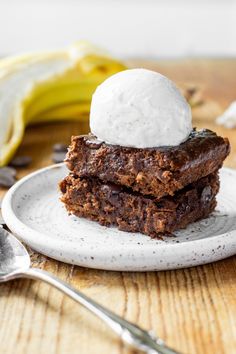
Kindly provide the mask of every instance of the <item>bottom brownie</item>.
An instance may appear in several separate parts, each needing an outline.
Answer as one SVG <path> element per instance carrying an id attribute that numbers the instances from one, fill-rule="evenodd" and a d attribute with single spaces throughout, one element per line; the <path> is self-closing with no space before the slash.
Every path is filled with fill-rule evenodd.
<path id="1" fill-rule="evenodd" d="M 173 233 L 174 231 L 185 227 L 190 223 L 202 218 L 207 217 L 214 209 L 216 205 L 216 195 L 219 189 L 219 181 L 218 174 L 214 173 L 201 179 L 179 191 L 173 196 L 168 196 L 158 200 L 153 197 L 141 195 L 121 186 L 110 184 L 105 184 L 96 178 L 78 178 L 72 175 L 67 176 L 60 184 L 60 188 L 63 194 L 61 199 L 70 213 L 80 217 L 84 217 L 98 222 L 103 225 L 109 226 L 113 225 L 117 226 L 120 230 L 132 232 L 140 232 L 155 237 L 161 234 Z"/>

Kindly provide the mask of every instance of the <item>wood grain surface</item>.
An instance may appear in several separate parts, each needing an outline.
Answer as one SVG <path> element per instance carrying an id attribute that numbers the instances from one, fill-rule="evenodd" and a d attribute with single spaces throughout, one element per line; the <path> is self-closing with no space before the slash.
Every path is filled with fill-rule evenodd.
<path id="1" fill-rule="evenodd" d="M 63 279 L 112 310 L 146 329 L 151 329 L 171 346 L 184 353 L 199 354 L 223 353 L 232 354 L 236 352 L 236 258 L 234 257 L 211 264 L 183 270 L 142 273 L 111 272 L 88 269 L 67 265 L 47 258 L 31 251 L 33 265 L 53 273 Z M 20 280 L 0 285 L 0 353 L 9 354 L 68 354 L 122 354 L 135 353 L 119 341 L 103 323 L 74 302 L 47 285 L 36 281 Z M 232 153 L 224 165 L 236 168 L 236 130 L 227 130 L 214 124 L 215 117 L 223 111 L 232 100 L 236 98 L 236 60 L 205 60 L 188 60 L 149 62 L 129 61 L 130 66 L 141 66 L 154 69 L 170 77 L 182 87 L 193 85 L 198 87 L 203 102 L 193 110 L 194 125 L 198 127 L 207 127 L 230 139 L 232 146 Z M 82 134 L 88 131 L 88 125 L 84 123 L 56 123 L 31 127 L 27 129 L 23 143 L 18 151 L 18 155 L 31 155 L 34 161 L 28 169 L 18 170 L 18 179 L 34 170 L 51 164 L 52 145 L 57 142 L 68 143 L 72 134 Z M 0 197 L 4 195 L 4 190 L 0 190 Z"/>

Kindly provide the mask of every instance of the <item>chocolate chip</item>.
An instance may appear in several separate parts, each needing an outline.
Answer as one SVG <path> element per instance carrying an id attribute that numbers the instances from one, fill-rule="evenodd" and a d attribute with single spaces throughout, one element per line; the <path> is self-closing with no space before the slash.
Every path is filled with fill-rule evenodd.
<path id="1" fill-rule="evenodd" d="M 111 192 L 113 195 L 118 194 L 122 191 L 122 187 L 118 185 L 111 183 L 109 185 Z"/>
<path id="2" fill-rule="evenodd" d="M 59 153 L 63 152 L 66 153 L 67 151 L 67 145 L 62 143 L 57 143 L 53 145 L 53 151 L 56 152 L 61 152 Z"/>
<path id="3" fill-rule="evenodd" d="M 203 190 L 201 196 L 201 200 L 204 204 L 209 202 L 212 198 L 212 188 L 210 186 L 206 186 Z"/>
<path id="4" fill-rule="evenodd" d="M 122 191 L 122 187 L 118 185 L 112 183 L 109 183 L 102 185 L 101 189 L 106 193 L 110 193 L 112 195 L 116 195 L 120 193 Z"/>
<path id="5" fill-rule="evenodd" d="M 64 161 L 66 156 L 65 152 L 55 152 L 52 157 L 53 162 L 56 163 L 60 163 Z"/>
<path id="6" fill-rule="evenodd" d="M 0 186 L 3 187 L 8 188 L 12 186 L 16 182 L 15 177 L 16 176 L 12 175 L 12 171 L 5 167 L 4 168 L 0 168 Z"/>
<path id="7" fill-rule="evenodd" d="M 11 161 L 9 165 L 15 167 L 19 167 L 19 168 L 23 167 L 27 167 L 32 161 L 32 158 L 29 156 L 18 156 L 16 157 Z"/>

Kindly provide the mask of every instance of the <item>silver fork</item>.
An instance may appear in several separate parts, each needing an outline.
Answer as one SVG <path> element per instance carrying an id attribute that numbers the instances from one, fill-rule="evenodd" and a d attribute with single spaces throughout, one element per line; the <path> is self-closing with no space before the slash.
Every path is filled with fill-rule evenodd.
<path id="1" fill-rule="evenodd" d="M 41 280 L 51 285 L 66 294 L 96 315 L 106 323 L 122 340 L 135 348 L 147 353 L 172 354 L 178 354 L 175 350 L 168 348 L 161 339 L 157 338 L 151 333 L 144 330 L 134 324 L 129 322 L 97 303 L 55 276 L 43 270 L 30 267 L 30 257 L 25 247 L 19 242 L 15 236 L 4 229 L 0 227 L 0 282 L 4 282 L 18 278 L 27 278 Z"/>

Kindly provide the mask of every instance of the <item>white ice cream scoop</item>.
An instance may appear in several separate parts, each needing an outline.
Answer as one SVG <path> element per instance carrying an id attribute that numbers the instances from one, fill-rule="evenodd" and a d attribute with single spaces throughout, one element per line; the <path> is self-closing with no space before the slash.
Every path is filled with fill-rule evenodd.
<path id="1" fill-rule="evenodd" d="M 105 80 L 96 90 L 92 98 L 90 117 L 90 125 L 91 131 L 97 138 L 110 144 L 140 148 L 144 148 L 164 146 L 176 146 L 187 139 L 192 129 L 192 124 L 191 109 L 187 102 L 173 82 L 164 76 L 156 72 L 141 68 L 126 70 L 118 73 Z"/>

